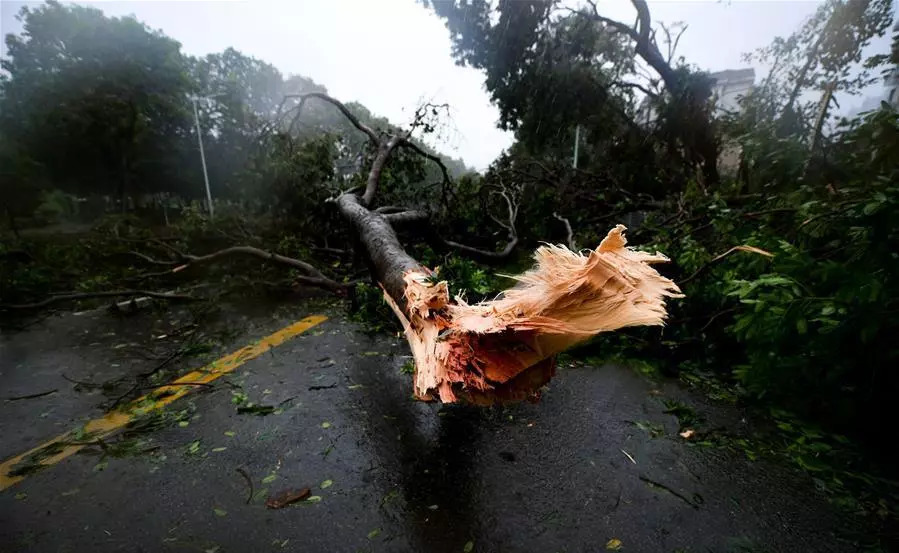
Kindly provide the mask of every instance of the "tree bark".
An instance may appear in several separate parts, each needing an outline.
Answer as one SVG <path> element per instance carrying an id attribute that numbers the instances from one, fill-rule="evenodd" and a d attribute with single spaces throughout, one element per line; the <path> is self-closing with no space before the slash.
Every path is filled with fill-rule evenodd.
<path id="1" fill-rule="evenodd" d="M 338 208 L 343 218 L 353 226 L 361 244 L 364 248 L 373 271 L 373 276 L 397 304 L 405 309 L 405 284 L 403 277 L 407 271 L 417 271 L 430 272 L 417 261 L 406 253 L 390 223 L 384 215 L 369 210 L 361 204 L 357 196 L 346 193 L 337 198 Z"/>

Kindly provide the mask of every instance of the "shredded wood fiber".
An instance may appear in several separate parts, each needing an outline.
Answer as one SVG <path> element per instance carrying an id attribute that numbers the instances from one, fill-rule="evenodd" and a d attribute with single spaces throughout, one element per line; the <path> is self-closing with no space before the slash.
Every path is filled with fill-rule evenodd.
<path id="1" fill-rule="evenodd" d="M 540 390 L 555 373 L 555 356 L 562 351 L 599 333 L 637 325 L 662 325 L 666 316 L 665 298 L 682 296 L 676 284 L 658 273 L 651 264 L 669 261 L 664 255 L 640 252 L 626 247 L 623 225 L 616 225 L 595 251 L 576 253 L 563 246 L 546 245 L 535 250 L 535 268 L 513 278 L 519 283 L 493 300 L 470 305 L 458 296 L 451 302 L 447 281 L 436 282 L 432 275 L 418 270 L 404 274 L 407 314 L 385 293 L 385 298 L 401 321 L 415 361 L 414 390 L 416 397 L 423 400 L 439 399 L 443 402 L 465 401 L 482 405 L 539 398 Z"/>

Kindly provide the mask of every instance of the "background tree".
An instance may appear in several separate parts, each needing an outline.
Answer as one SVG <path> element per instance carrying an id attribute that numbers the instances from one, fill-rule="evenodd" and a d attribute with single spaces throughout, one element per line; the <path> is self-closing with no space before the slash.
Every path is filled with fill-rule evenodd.
<path id="1" fill-rule="evenodd" d="M 11 139 L 21 144 L 58 188 L 75 193 L 99 193 L 113 195 L 124 205 L 125 197 L 139 193 L 179 189 L 180 141 L 188 137 L 189 111 L 185 99 L 190 88 L 178 43 L 131 18 L 107 18 L 97 9 L 50 2 L 32 10 L 24 8 L 19 17 L 25 22 L 23 36 L 7 35 L 8 55 L 2 68 L 10 74 L 3 83 L 3 124 Z"/>
<path id="2" fill-rule="evenodd" d="M 829 86 L 834 94 L 856 95 L 880 78 L 874 69 L 886 61 L 886 56 L 881 54 L 862 60 L 865 50 L 873 38 L 884 34 L 892 22 L 892 3 L 888 0 L 830 0 L 822 4 L 791 36 L 776 38 L 770 45 L 745 56 L 746 61 L 762 64 L 770 67 L 767 77 L 748 99 L 758 124 L 778 119 L 780 135 L 794 133 L 807 140 L 813 124 L 819 93 Z"/>

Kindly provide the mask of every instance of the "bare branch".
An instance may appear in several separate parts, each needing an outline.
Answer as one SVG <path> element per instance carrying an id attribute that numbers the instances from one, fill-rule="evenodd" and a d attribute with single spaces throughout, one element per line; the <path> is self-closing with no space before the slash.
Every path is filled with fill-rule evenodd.
<path id="1" fill-rule="evenodd" d="M 287 99 L 299 97 L 300 101 L 290 127 L 291 129 L 299 118 L 306 100 L 310 98 L 316 98 L 334 105 L 350 122 L 354 126 L 368 136 L 370 142 L 377 147 L 377 152 L 368 174 L 365 190 L 361 198 L 362 205 L 367 206 L 372 203 L 377 192 L 381 174 L 392 152 L 400 145 L 407 147 L 424 157 L 438 164 L 443 174 L 445 186 L 450 180 L 447 168 L 439 157 L 430 154 L 408 140 L 412 132 L 421 125 L 429 110 L 449 107 L 445 105 L 439 106 L 426 105 L 418 108 L 410 130 L 387 135 L 383 137 L 369 126 L 361 122 L 343 103 L 329 95 L 319 92 L 312 92 L 302 94 L 286 95 L 278 109 L 279 115 Z"/>
<path id="2" fill-rule="evenodd" d="M 341 249 L 328 247 L 313 247 L 312 251 L 338 256 L 346 255 L 349 251 Z"/>
<path id="3" fill-rule="evenodd" d="M 676 53 L 679 42 L 689 26 L 685 24 L 676 36 L 673 44 L 670 48 L 669 53 L 669 57 L 668 62 L 670 64 Z"/>
<path id="4" fill-rule="evenodd" d="M 145 254 L 135 251 L 127 251 L 126 254 L 138 257 L 151 264 L 160 265 L 169 265 L 169 266 L 178 264 L 178 261 L 162 260 L 157 260 L 152 258 Z"/>
<path id="5" fill-rule="evenodd" d="M 597 13 L 590 17 L 620 32 L 629 36 L 635 40 L 639 40 L 639 35 L 635 29 L 628 25 L 611 19 L 600 15 Z"/>
<path id="6" fill-rule="evenodd" d="M 408 211 L 409 208 L 400 206 L 382 206 L 375 209 L 373 212 L 383 214 L 400 212 L 404 211 Z"/>
<path id="7" fill-rule="evenodd" d="M 482 258 L 493 260 L 499 260 L 507 258 L 514 250 L 518 243 L 518 238 L 516 237 L 510 240 L 502 250 L 498 252 L 484 250 L 448 240 L 443 240 L 446 245 Z"/>
<path id="8" fill-rule="evenodd" d="M 670 64 L 672 57 L 672 39 L 671 35 L 670 30 L 667 25 L 660 21 L 660 25 L 665 35 L 666 39 L 666 43 L 668 51 L 667 60 Z"/>
<path id="9" fill-rule="evenodd" d="M 519 242 L 516 226 L 517 218 L 520 204 L 521 186 L 514 186 L 506 185 L 500 181 L 499 189 L 490 192 L 490 196 L 495 195 L 500 196 L 506 202 L 508 221 L 505 222 L 488 212 L 491 219 L 508 231 L 508 241 L 505 247 L 499 252 L 488 251 L 449 240 L 443 239 L 444 243 L 448 246 L 488 260 L 499 260 L 507 258 L 514 250 Z"/>
<path id="10" fill-rule="evenodd" d="M 577 13 L 594 21 L 600 22 L 628 36 L 635 41 L 637 54 L 659 74 L 669 91 L 675 91 L 678 87 L 678 78 L 676 74 L 651 38 L 651 20 L 649 8 L 645 0 L 631 0 L 637 12 L 637 21 L 633 27 L 600 15 L 593 4 L 594 10 L 592 14 L 581 12 Z"/>
<path id="11" fill-rule="evenodd" d="M 380 145 L 380 140 L 377 133 L 370 127 L 362 122 L 340 101 L 327 94 L 319 92 L 310 92 L 310 93 L 286 95 L 278 109 L 279 115 L 285 101 L 292 98 L 296 98 L 300 99 L 300 103 L 297 107 L 297 114 L 294 119 L 294 122 L 298 117 L 307 98 L 317 98 L 333 105 L 359 130 L 365 133 L 373 144 Z"/>
<path id="12" fill-rule="evenodd" d="M 658 98 L 658 95 L 644 86 L 638 83 L 623 81 L 616 81 L 611 84 L 618 86 L 629 88 L 635 88 L 641 91 L 648 96 L 652 98 Z"/>
<path id="13" fill-rule="evenodd" d="M 391 136 L 386 142 L 379 144 L 378 152 L 372 163 L 367 180 L 365 190 L 361 199 L 362 203 L 366 206 L 371 204 L 377 192 L 382 171 L 394 149 L 407 138 L 408 133 L 405 133 Z"/>
<path id="14" fill-rule="evenodd" d="M 334 291 L 345 290 L 353 285 L 340 283 L 329 278 L 309 263 L 296 259 L 272 253 L 250 246 L 236 246 L 214 252 L 203 256 L 182 254 L 183 263 L 171 271 L 178 272 L 190 266 L 210 262 L 227 256 L 250 256 L 299 269 L 309 275 L 294 277 L 296 281 Z"/>
<path id="15" fill-rule="evenodd" d="M 444 182 L 445 184 L 449 184 L 452 180 L 450 177 L 447 167 L 439 156 L 433 155 L 425 151 L 412 142 L 407 140 L 402 143 L 402 147 L 407 148 L 412 150 L 421 156 L 436 163 L 440 169 L 443 176 Z"/>
<path id="16" fill-rule="evenodd" d="M 156 299 L 160 299 L 176 301 L 193 301 L 199 299 L 195 297 L 186 295 L 162 293 L 144 290 L 117 290 L 111 291 L 59 294 L 51 296 L 39 302 L 27 304 L 4 304 L 0 305 L 0 309 L 14 309 L 18 310 L 25 309 L 39 309 L 60 302 L 99 298 L 118 297 L 148 297 Z"/>
<path id="17" fill-rule="evenodd" d="M 572 227 L 568 219 L 559 215 L 558 213 L 554 212 L 553 214 L 554 218 L 555 218 L 563 223 L 565 227 L 567 235 L 566 236 L 566 243 L 569 249 L 573 251 L 577 250 L 574 240 L 574 236 Z"/>
<path id="18" fill-rule="evenodd" d="M 386 214 L 382 215 L 388 222 L 395 226 L 404 224 L 426 222 L 430 218 L 426 212 L 417 210 L 410 210 L 402 212 Z"/>

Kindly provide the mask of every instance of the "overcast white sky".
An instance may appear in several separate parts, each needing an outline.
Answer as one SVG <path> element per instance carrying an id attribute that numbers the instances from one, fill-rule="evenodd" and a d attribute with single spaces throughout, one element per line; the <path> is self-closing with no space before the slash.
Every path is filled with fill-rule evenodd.
<path id="1" fill-rule="evenodd" d="M 495 127 L 497 112 L 483 87 L 483 75 L 474 69 L 457 67 L 452 59 L 449 36 L 442 22 L 414 0 L 269 0 L 200 1 L 146 0 L 90 2 L 111 16 L 132 15 L 181 42 L 186 54 L 203 55 L 233 46 L 244 53 L 268 61 L 285 74 L 304 74 L 328 88 L 329 92 L 344 101 L 356 100 L 396 123 L 403 123 L 421 101 L 446 102 L 452 106 L 453 129 L 442 143 L 435 144 L 443 153 L 463 158 L 467 164 L 483 170 L 513 139 Z M 658 1 L 650 1 L 653 19 L 669 23 L 682 20 L 690 26 L 677 50 L 690 62 L 711 71 L 744 67 L 740 54 L 768 44 L 775 36 L 789 34 L 818 4 L 814 1 Z M 22 29 L 14 17 L 23 3 L 0 0 L 0 29 L 4 34 Z M 635 12 L 627 0 L 599 0 L 602 14 L 630 22 Z"/>

